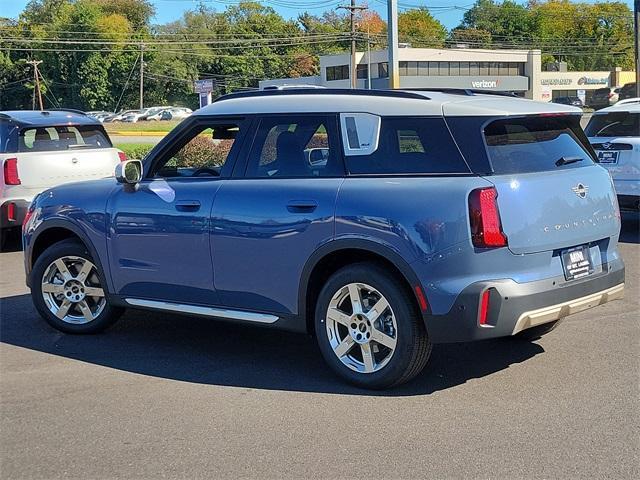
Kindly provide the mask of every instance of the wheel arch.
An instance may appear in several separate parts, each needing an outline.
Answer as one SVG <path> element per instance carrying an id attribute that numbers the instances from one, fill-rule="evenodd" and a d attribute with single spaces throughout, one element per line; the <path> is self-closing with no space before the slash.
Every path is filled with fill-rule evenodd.
<path id="1" fill-rule="evenodd" d="M 392 273 L 403 281 L 408 290 L 415 306 L 424 318 L 428 312 L 420 308 L 421 301 L 415 288 L 419 286 L 421 294 L 425 294 L 417 276 L 409 264 L 396 252 L 392 248 L 374 241 L 363 239 L 339 239 L 326 244 L 315 251 L 304 266 L 299 289 L 298 308 L 299 315 L 305 319 L 307 333 L 314 334 L 314 324 L 315 306 L 320 290 L 329 276 L 339 269 L 347 265 L 367 261 L 375 262 L 391 269 Z"/>
<path id="2" fill-rule="evenodd" d="M 93 244 L 80 227 L 68 221 L 57 219 L 50 219 L 44 223 L 32 234 L 29 249 L 25 253 L 25 259 L 27 271 L 27 283 L 30 287 L 31 281 L 31 274 L 34 265 L 37 260 L 47 248 L 54 244 L 67 239 L 76 239 L 82 243 L 88 250 L 94 262 L 103 274 L 106 285 L 107 286 L 109 282 L 109 277 L 103 266 L 99 255 Z"/>

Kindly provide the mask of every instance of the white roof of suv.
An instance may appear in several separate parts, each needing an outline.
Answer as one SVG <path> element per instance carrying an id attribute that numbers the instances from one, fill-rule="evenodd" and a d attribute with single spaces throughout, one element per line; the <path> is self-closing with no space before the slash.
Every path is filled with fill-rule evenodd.
<path id="1" fill-rule="evenodd" d="M 604 114 L 614 112 L 625 112 L 640 113 L 640 98 L 629 98 L 618 102 L 612 106 L 594 112 L 594 114 Z"/>
<path id="2" fill-rule="evenodd" d="M 357 90 L 315 89 L 306 91 L 301 89 L 244 92 L 223 96 L 211 104 L 196 111 L 193 115 L 235 115 L 265 113 L 348 112 L 352 113 L 363 112 L 379 115 L 406 116 L 497 116 L 556 113 L 581 113 L 581 109 L 565 105 L 539 102 L 520 98 L 501 95 L 476 93 L 463 90 L 453 92 L 397 90 Z"/>

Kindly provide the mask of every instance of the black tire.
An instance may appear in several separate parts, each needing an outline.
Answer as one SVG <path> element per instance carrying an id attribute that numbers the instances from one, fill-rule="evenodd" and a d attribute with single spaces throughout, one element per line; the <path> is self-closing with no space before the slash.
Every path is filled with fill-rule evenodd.
<path id="1" fill-rule="evenodd" d="M 39 313 L 47 323 L 56 329 L 66 333 L 75 334 L 90 334 L 100 332 L 112 325 L 124 312 L 124 308 L 111 306 L 104 280 L 104 275 L 99 266 L 93 259 L 84 245 L 80 241 L 68 239 L 54 244 L 45 250 L 36 261 L 31 272 L 31 290 L 33 303 Z M 99 279 L 99 284 L 105 292 L 106 304 L 99 315 L 89 323 L 74 324 L 63 321 L 49 310 L 42 293 L 42 281 L 48 267 L 56 260 L 67 256 L 78 257 L 91 261 L 96 267 L 96 273 Z"/>
<path id="2" fill-rule="evenodd" d="M 423 370 L 429 358 L 432 346 L 430 342 L 420 313 L 403 280 L 390 275 L 388 271 L 373 263 L 360 263 L 347 266 L 334 273 L 325 284 L 319 295 L 315 311 L 315 328 L 317 340 L 324 359 L 337 374 L 349 382 L 360 387 L 370 389 L 381 389 L 393 387 L 409 381 Z M 330 342 L 325 318 L 333 296 L 340 290 L 353 283 L 362 283 L 374 288 L 385 297 L 394 313 L 397 326 L 395 350 L 386 364 L 378 370 L 371 373 L 356 372 L 342 362 L 334 352 Z"/>
<path id="3" fill-rule="evenodd" d="M 527 341 L 532 341 L 536 340 L 555 329 L 559 324 L 561 320 L 557 320 L 552 322 L 547 323 L 534 327 L 526 329 L 520 332 L 513 337 L 518 340 Z"/>
<path id="4" fill-rule="evenodd" d="M 5 247 L 5 242 L 6 244 L 8 234 L 8 230 L 6 229 L 0 229 L 0 252 L 4 251 Z"/>

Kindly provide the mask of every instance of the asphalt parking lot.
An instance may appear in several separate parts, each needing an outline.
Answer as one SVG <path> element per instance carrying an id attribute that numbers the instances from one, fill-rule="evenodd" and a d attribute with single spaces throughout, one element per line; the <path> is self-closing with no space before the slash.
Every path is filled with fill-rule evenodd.
<path id="1" fill-rule="evenodd" d="M 52 330 L 37 316 L 24 283 L 21 251 L 0 253 L 0 475 L 3 479 L 24 478 L 463 478 L 640 478 L 640 239 L 637 220 L 624 223 L 620 248 L 627 266 L 627 298 L 568 318 L 554 331 L 534 343 L 506 339 L 478 343 L 435 346 L 429 367 L 411 384 L 388 392 L 367 392 L 344 385 L 326 369 L 311 337 L 215 322 L 210 320 L 130 311 L 109 332 L 94 336 L 68 336 Z"/>

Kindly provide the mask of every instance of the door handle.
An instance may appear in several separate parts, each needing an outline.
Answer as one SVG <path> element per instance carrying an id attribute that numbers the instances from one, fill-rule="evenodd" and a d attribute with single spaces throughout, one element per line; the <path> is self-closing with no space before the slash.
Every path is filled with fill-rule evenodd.
<path id="1" fill-rule="evenodd" d="M 296 200 L 294 201 L 289 201 L 287 205 L 287 210 L 292 213 L 307 213 L 312 212 L 316 209 L 318 205 L 316 201 L 310 200 Z"/>
<path id="2" fill-rule="evenodd" d="M 188 212 L 197 211 L 199 210 L 201 205 L 199 201 L 195 200 L 183 200 L 185 201 L 180 201 L 176 202 L 175 207 L 178 211 L 183 211 Z"/>

